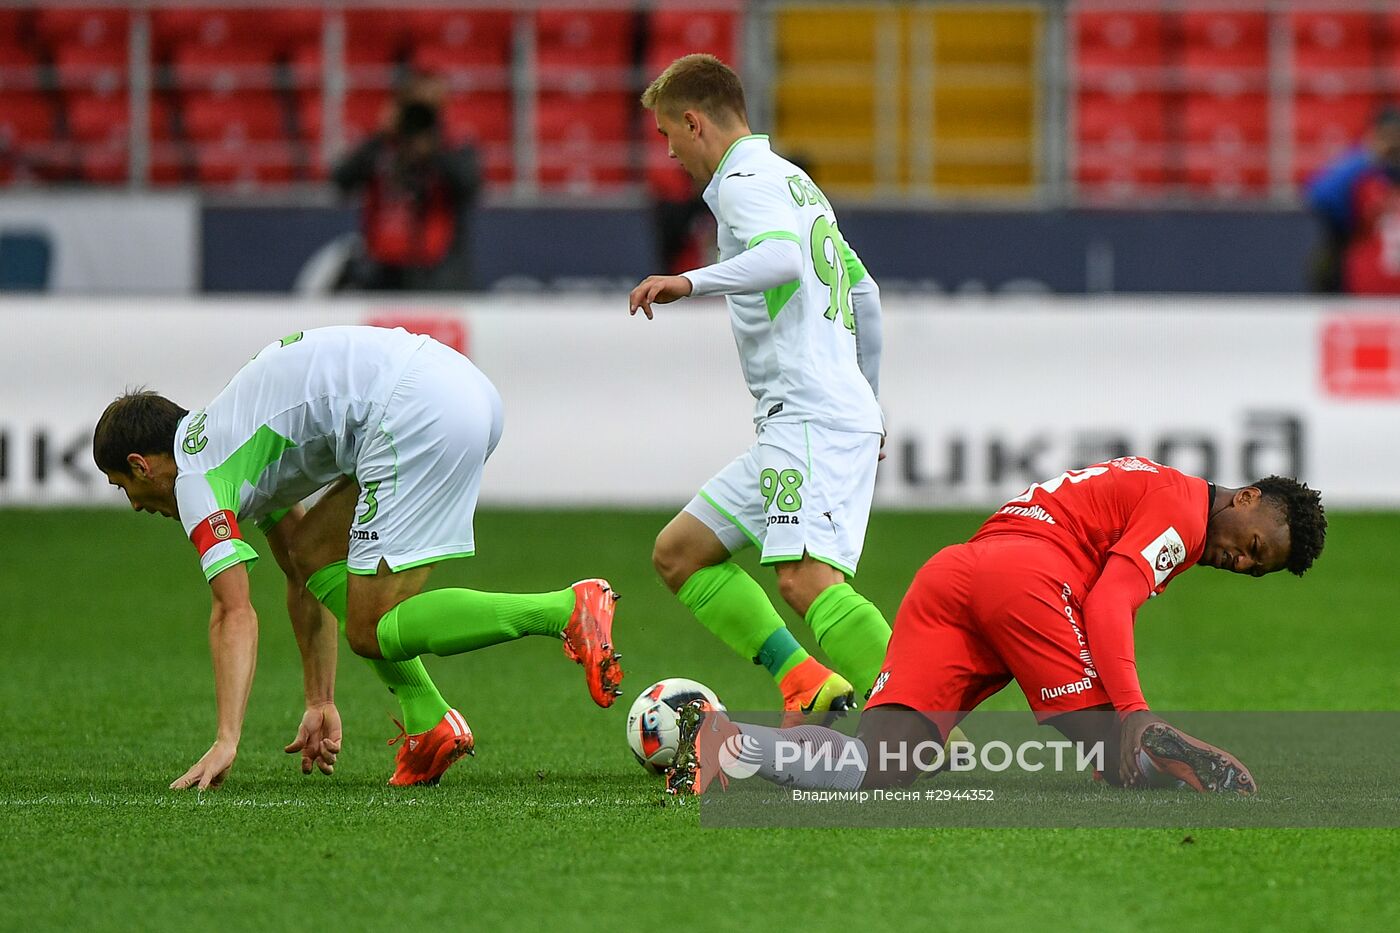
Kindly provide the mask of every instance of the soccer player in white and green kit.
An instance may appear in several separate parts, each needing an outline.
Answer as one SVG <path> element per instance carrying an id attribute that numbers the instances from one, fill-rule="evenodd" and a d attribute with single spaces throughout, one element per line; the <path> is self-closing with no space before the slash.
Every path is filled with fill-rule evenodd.
<path id="1" fill-rule="evenodd" d="M 589 692 L 598 706 L 611 706 L 623 675 L 610 641 L 615 597 L 606 581 L 594 579 L 542 594 L 496 594 L 456 588 L 420 592 L 434 563 L 474 553 L 473 519 L 484 465 L 502 435 L 502 400 L 491 382 L 464 356 L 425 336 L 371 327 L 329 327 L 292 335 L 263 348 L 205 408 L 192 412 L 150 391 L 127 393 L 109 405 L 94 430 L 94 460 L 137 509 L 179 519 L 196 550 L 211 591 L 210 643 L 215 677 L 218 729 L 213 747 L 171 787 L 207 787 L 220 785 L 236 757 L 256 657 L 258 621 L 249 600 L 248 570 L 258 556 L 241 536 L 239 521 L 262 526 L 279 565 L 338 620 L 354 653 L 365 658 L 399 702 L 404 722 L 392 785 L 432 784 L 475 743 L 465 719 L 443 699 L 418 658 L 420 654 L 453 655 L 533 634 L 563 638 L 565 655 L 584 665 Z M 306 710 L 297 740 L 287 749 L 330 774 L 341 745 L 340 718 L 333 701 L 337 634 L 316 606 L 301 607 L 292 593 L 287 600 L 303 661 Z M 322 489 L 324 493 L 304 515 L 298 503 Z"/>
<path id="2" fill-rule="evenodd" d="M 845 582 L 856 573 L 868 521 L 883 436 L 883 418 L 877 399 L 881 331 L 878 287 L 842 235 L 829 201 L 801 168 L 772 152 L 767 137 L 750 134 L 741 82 L 732 70 L 712 55 L 694 54 L 677 59 L 648 87 L 641 99 L 675 157 L 698 182 L 718 225 L 720 262 L 678 276 L 650 276 L 630 292 L 628 309 L 652 316 L 652 305 L 691 296 L 725 295 L 745 378 L 755 401 L 756 443 L 712 478 L 658 536 L 652 560 L 661 578 L 701 622 L 740 655 L 764 666 L 780 687 L 786 711 L 805 714 L 847 709 L 870 688 L 884 657 L 891 630 L 877 608 Z M 729 558 L 750 544 L 760 547 L 762 564 L 775 566 L 781 596 L 808 622 L 838 672 L 826 668 L 799 646 L 758 584 Z"/>

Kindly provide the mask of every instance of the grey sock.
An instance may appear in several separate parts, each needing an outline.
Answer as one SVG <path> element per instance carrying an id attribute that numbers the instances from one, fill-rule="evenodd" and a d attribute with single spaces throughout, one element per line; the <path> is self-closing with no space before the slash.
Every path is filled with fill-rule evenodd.
<path id="1" fill-rule="evenodd" d="M 740 723 L 742 736 L 739 760 L 746 764 L 757 766 L 757 775 L 780 785 L 805 789 L 855 790 L 861 786 L 867 769 L 868 751 L 861 741 L 825 727 L 808 725 L 780 729 Z"/>

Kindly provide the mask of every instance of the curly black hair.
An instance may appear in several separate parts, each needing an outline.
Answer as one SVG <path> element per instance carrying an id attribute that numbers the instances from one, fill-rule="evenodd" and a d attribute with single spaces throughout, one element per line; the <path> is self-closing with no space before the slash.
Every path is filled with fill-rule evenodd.
<path id="1" fill-rule="evenodd" d="M 1286 518 L 1290 533 L 1290 551 L 1286 569 L 1300 578 L 1312 565 L 1323 549 L 1326 535 L 1327 523 L 1320 492 L 1290 478 L 1272 475 L 1251 484 L 1261 490 L 1265 499 L 1280 509 Z"/>

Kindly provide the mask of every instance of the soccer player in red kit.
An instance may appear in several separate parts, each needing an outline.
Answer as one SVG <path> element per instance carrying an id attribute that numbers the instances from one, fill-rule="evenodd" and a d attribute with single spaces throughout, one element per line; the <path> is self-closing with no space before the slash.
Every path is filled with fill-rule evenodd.
<path id="1" fill-rule="evenodd" d="M 963 716 L 1015 679 L 1037 718 L 1080 744 L 1107 743 L 1105 780 L 1130 786 L 1143 783 L 1152 769 L 1201 790 L 1254 791 L 1253 778 L 1235 758 L 1179 731 L 1151 713 L 1138 683 L 1132 629 L 1137 608 L 1193 564 L 1257 576 L 1285 569 L 1302 576 L 1324 547 L 1326 521 L 1318 493 L 1291 479 L 1272 476 L 1240 489 L 1227 489 L 1140 457 L 1125 457 L 1073 471 L 1031 487 L 992 515 L 970 541 L 939 550 L 918 572 L 898 611 L 882 671 L 875 680 L 856 740 L 814 725 L 789 738 L 803 742 L 862 743 L 864 766 L 839 774 L 765 773 L 761 753 L 781 731 L 731 723 L 716 714 L 686 730 L 670 785 L 678 791 L 701 790 L 719 767 L 706 767 L 720 740 L 740 731 L 761 775 L 794 786 L 847 789 L 906 785 L 919 775 L 906 758 L 873 754 L 878 743 L 943 742 Z"/>

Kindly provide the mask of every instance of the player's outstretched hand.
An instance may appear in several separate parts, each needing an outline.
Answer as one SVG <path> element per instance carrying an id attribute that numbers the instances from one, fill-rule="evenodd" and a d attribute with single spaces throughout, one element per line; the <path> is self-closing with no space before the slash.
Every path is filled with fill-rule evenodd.
<path id="1" fill-rule="evenodd" d="M 301 769 L 303 774 L 311 774 L 313 763 L 323 774 L 332 775 L 342 741 L 342 728 L 340 715 L 332 702 L 308 707 L 301 721 L 296 738 L 283 749 L 288 754 L 301 753 Z"/>
<path id="2" fill-rule="evenodd" d="M 218 788 L 224 781 L 236 757 L 237 751 L 236 744 L 220 740 L 215 742 L 202 758 L 183 775 L 170 784 L 170 789 L 178 789 L 197 788 L 201 791 L 212 788 Z"/>
<path id="3" fill-rule="evenodd" d="M 632 290 L 629 296 L 629 313 L 633 315 L 640 309 L 649 320 L 653 318 L 652 304 L 666 304 L 690 295 L 692 290 L 692 284 L 689 279 L 681 275 L 653 275 L 647 277 Z"/>
<path id="4" fill-rule="evenodd" d="M 1148 711 L 1137 711 L 1129 714 L 1123 721 L 1121 729 L 1120 752 L 1118 771 L 1121 785 L 1125 787 L 1140 787 L 1145 785 L 1146 779 L 1139 766 L 1138 757 L 1144 732 L 1150 723 L 1162 721 L 1160 717 Z"/>

